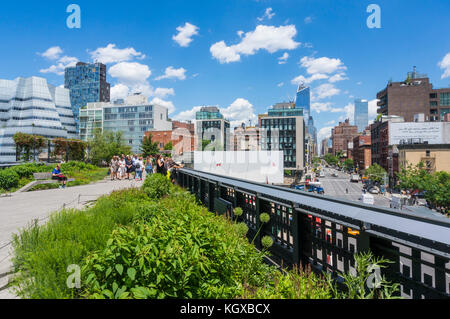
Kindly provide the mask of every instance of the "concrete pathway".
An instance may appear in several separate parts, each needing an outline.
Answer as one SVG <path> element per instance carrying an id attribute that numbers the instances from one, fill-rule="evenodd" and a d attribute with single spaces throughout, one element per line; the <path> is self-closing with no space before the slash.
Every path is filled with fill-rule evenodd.
<path id="1" fill-rule="evenodd" d="M 8 278 L 7 274 L 11 271 L 11 260 L 12 249 L 10 243 L 13 234 L 17 234 L 22 228 L 26 227 L 35 220 L 39 220 L 39 224 L 45 223 L 51 213 L 58 211 L 65 207 L 80 209 L 92 201 L 115 190 L 141 186 L 142 182 L 133 180 L 113 181 L 107 180 L 98 183 L 64 189 L 56 189 L 24 193 L 16 193 L 9 197 L 0 197 L 0 299 L 8 299 L 16 297 L 7 290 L 2 289 L 8 282 Z"/>

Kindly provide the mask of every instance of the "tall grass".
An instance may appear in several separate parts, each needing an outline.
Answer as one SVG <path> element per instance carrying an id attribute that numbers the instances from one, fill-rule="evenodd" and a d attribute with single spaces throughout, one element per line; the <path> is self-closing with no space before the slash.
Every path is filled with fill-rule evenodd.
<path id="1" fill-rule="evenodd" d="M 141 205 L 143 197 L 133 196 L 140 192 L 134 190 L 114 193 L 110 196 L 100 198 L 95 206 L 84 211 L 64 210 L 53 215 L 45 225 L 39 226 L 36 221 L 13 238 L 14 255 L 13 263 L 16 274 L 13 282 L 17 289 L 17 294 L 24 298 L 48 298 L 52 299 L 69 298 L 73 297 L 73 292 L 66 287 L 67 273 L 67 266 L 74 264 L 80 264 L 85 256 L 90 252 L 103 248 L 113 229 L 119 225 L 127 225 L 133 221 L 136 210 L 136 205 Z M 129 200 L 124 200 L 125 196 Z"/>

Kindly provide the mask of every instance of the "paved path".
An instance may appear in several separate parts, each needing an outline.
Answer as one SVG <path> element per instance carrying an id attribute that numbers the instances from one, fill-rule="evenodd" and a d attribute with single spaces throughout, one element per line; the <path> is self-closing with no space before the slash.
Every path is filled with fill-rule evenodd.
<path id="1" fill-rule="evenodd" d="M 133 187 L 140 187 L 143 183 L 134 180 L 116 181 L 106 180 L 98 183 L 64 189 L 57 189 L 14 194 L 10 197 L 0 197 L 0 299 L 11 298 L 15 298 L 12 294 L 6 290 L 1 290 L 7 283 L 7 278 L 6 273 L 10 272 L 11 266 L 10 258 L 11 254 L 11 247 L 10 242 L 14 233 L 27 226 L 34 220 L 38 219 L 40 224 L 45 223 L 51 213 L 61 210 L 63 207 L 80 209 L 91 201 L 96 199 L 115 190 L 123 189 Z"/>

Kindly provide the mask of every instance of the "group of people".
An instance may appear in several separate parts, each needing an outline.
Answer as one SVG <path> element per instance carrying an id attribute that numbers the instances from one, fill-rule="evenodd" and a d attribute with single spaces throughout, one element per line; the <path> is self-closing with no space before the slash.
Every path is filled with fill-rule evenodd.
<path id="1" fill-rule="evenodd" d="M 174 162 L 172 158 L 168 157 L 164 158 L 162 155 L 150 156 L 144 159 L 142 156 L 132 155 L 128 155 L 126 156 L 122 154 L 121 156 L 114 156 L 110 163 L 110 176 L 111 180 L 135 179 L 141 181 L 143 180 L 144 170 L 147 176 L 151 174 L 157 173 L 168 176 L 170 179 L 170 174 L 174 168 L 178 168 L 182 167 Z"/>

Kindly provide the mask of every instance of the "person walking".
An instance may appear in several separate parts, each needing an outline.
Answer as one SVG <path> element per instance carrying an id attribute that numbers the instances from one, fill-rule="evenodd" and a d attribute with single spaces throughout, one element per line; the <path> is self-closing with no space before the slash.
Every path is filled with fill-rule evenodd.
<path id="1" fill-rule="evenodd" d="M 152 161 L 151 157 L 147 157 L 145 165 L 146 176 L 153 174 L 153 168 Z"/>
<path id="2" fill-rule="evenodd" d="M 126 168 L 127 179 L 129 180 L 130 178 L 130 174 L 133 173 L 133 164 L 130 156 L 128 155 L 126 158 L 125 162 Z"/>
<path id="3" fill-rule="evenodd" d="M 139 158 L 135 160 L 135 168 L 136 172 L 135 177 L 136 180 L 143 180 L 142 176 L 143 172 L 143 168 L 144 164 L 142 158 L 143 157 L 139 157 Z"/>
<path id="4" fill-rule="evenodd" d="M 123 154 L 121 158 L 119 161 L 119 178 L 120 180 L 124 179 L 126 172 L 126 166 L 125 157 Z"/>
<path id="5" fill-rule="evenodd" d="M 118 161 L 116 157 L 117 156 L 113 156 L 110 163 L 110 175 L 111 181 L 114 181 L 116 178 L 117 173 L 116 166 L 118 162 Z"/>
<path id="6" fill-rule="evenodd" d="M 166 175 L 164 163 L 164 161 L 161 155 L 158 155 L 157 162 L 157 173 L 164 175 Z"/>

